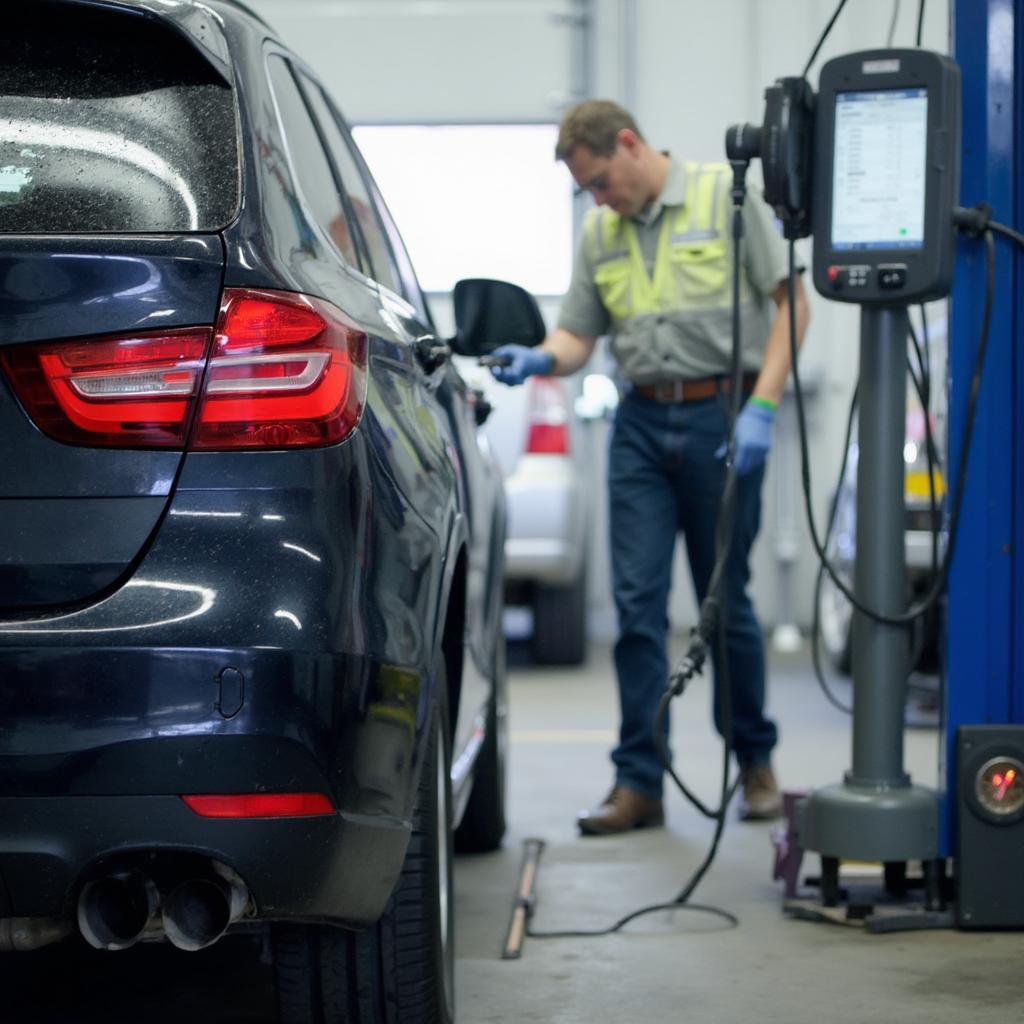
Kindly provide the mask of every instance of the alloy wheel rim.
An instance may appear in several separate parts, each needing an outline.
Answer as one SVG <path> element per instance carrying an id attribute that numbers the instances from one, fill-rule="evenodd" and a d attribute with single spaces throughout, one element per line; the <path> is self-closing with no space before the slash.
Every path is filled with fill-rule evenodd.
<path id="1" fill-rule="evenodd" d="M 819 618 L 821 635 L 826 649 L 833 659 L 838 658 L 845 647 L 849 634 L 852 616 L 852 605 L 827 573 L 822 581 Z"/>

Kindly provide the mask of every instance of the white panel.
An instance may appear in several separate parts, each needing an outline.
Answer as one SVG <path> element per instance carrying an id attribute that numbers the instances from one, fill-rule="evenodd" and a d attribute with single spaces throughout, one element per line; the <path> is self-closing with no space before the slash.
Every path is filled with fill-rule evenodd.
<path id="1" fill-rule="evenodd" d="M 365 126 L 357 127 L 354 134 L 408 248 L 425 292 L 447 292 L 462 277 L 486 277 L 512 281 L 535 294 L 562 295 L 568 286 L 572 263 L 572 180 L 564 165 L 553 160 L 558 127 L 547 125 Z"/>
<path id="2" fill-rule="evenodd" d="M 367 123 L 484 121 L 557 121 L 571 88 L 572 27 L 567 18 L 572 6 L 568 0 L 379 0 L 364 3 L 347 0 L 251 0 L 251 5 L 317 73 L 350 121 Z"/>
<path id="3" fill-rule="evenodd" d="M 668 0 L 638 3 L 639 54 L 636 116 L 650 143 L 670 150 L 687 160 L 723 160 L 725 127 L 736 121 L 749 119 L 750 55 L 753 42 L 749 32 L 750 4 L 745 0 L 718 0 L 713 4 L 687 0 L 675 3 Z"/>

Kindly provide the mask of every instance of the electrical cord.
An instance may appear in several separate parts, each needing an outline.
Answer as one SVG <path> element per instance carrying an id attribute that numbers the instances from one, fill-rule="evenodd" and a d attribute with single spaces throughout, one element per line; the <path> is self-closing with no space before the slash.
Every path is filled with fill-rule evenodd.
<path id="1" fill-rule="evenodd" d="M 990 220 L 987 228 L 995 233 L 1015 242 L 1019 246 L 1024 247 L 1024 234 L 1013 229 L 1007 226 Z"/>
<path id="2" fill-rule="evenodd" d="M 930 421 L 930 369 L 928 357 L 922 355 L 922 350 L 911 324 L 910 337 L 918 360 L 919 374 L 915 372 L 914 365 L 908 360 L 908 368 L 925 415 L 925 427 L 929 466 L 932 529 L 933 573 L 937 570 L 937 528 L 938 512 L 934 482 L 935 466 L 940 462 L 932 437 Z M 852 708 L 837 697 L 827 682 L 821 662 L 821 594 L 825 576 L 825 566 L 819 562 L 814 590 L 811 631 L 811 656 L 817 682 L 828 702 L 844 714 L 852 714 Z M 846 475 L 859 389 L 855 387 L 850 404 L 842 449 L 843 455 L 836 486 L 830 506 L 823 542 L 824 550 L 828 550 Z M 918 660 L 921 652 L 918 648 L 911 659 L 911 670 Z M 923 319 L 925 315 L 923 305 L 921 311 Z"/>
<path id="3" fill-rule="evenodd" d="M 806 78 L 809 71 L 831 31 L 839 15 L 846 4 L 847 0 L 840 0 L 832 16 L 812 52 L 805 66 L 801 77 Z"/>
<path id="4" fill-rule="evenodd" d="M 820 653 L 821 625 L 820 619 L 821 593 L 825 575 L 824 565 L 819 563 L 814 590 L 811 633 L 811 656 L 817 682 L 827 700 L 840 711 L 847 714 L 852 714 L 852 707 L 846 705 L 835 695 L 827 681 L 821 664 Z M 834 527 L 849 458 L 852 430 L 858 404 L 859 384 L 854 389 L 849 408 L 842 450 L 843 454 L 837 483 L 830 506 L 824 541 L 827 550 Z"/>
<path id="5" fill-rule="evenodd" d="M 963 444 L 957 469 L 957 485 L 951 506 L 947 550 L 938 574 L 926 596 L 902 615 L 884 615 L 862 603 L 842 579 L 829 560 L 820 540 L 814 518 L 811 492 L 808 442 L 803 396 L 796 359 L 797 352 L 795 312 L 792 307 L 795 300 L 795 253 L 793 240 L 789 246 L 789 264 L 790 274 L 787 287 L 790 300 L 790 344 L 801 450 L 802 478 L 805 509 L 813 546 L 818 557 L 831 579 L 857 610 L 874 621 L 889 625 L 908 625 L 931 608 L 945 588 L 956 540 L 965 486 L 966 471 L 989 335 L 994 297 L 995 267 L 995 251 L 992 233 L 986 225 L 983 236 L 986 246 L 986 287 L 982 327 L 976 353 L 968 404 Z"/>
<path id="6" fill-rule="evenodd" d="M 741 208 L 745 193 L 744 179 L 747 163 L 736 162 L 734 166 L 732 234 L 734 239 L 732 328 L 733 342 L 731 364 L 732 398 L 727 426 L 726 471 L 716 524 L 715 538 L 716 558 L 696 626 L 685 654 L 670 675 L 652 726 L 652 738 L 664 768 L 686 799 L 703 815 L 715 821 L 715 831 L 705 857 L 675 898 L 671 901 L 644 906 L 625 915 L 606 928 L 550 931 L 535 931 L 527 918 L 526 935 L 537 939 L 598 937 L 616 933 L 640 916 L 664 910 L 690 910 L 718 916 L 736 928 L 740 919 L 722 908 L 688 902 L 716 857 L 725 825 L 727 810 L 740 782 L 740 775 L 730 783 L 733 725 L 732 699 L 725 626 L 719 594 L 731 547 L 735 515 L 736 473 L 733 462 L 735 423 L 743 403 L 743 371 L 740 342 L 740 249 L 742 234 Z M 668 710 L 672 699 L 682 694 L 691 678 L 702 671 L 708 647 L 714 637 L 719 646 L 718 691 L 720 695 L 723 742 L 723 760 L 720 802 L 717 809 L 710 808 L 689 789 L 675 770 L 666 739 Z"/>
<path id="7" fill-rule="evenodd" d="M 901 6 L 901 0 L 894 0 L 893 9 L 886 44 L 887 48 L 891 48 L 892 46 Z"/>

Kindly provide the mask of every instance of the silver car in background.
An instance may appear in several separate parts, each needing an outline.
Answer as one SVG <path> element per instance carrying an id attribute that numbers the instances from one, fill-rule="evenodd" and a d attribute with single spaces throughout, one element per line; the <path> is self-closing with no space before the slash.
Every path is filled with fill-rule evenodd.
<path id="1" fill-rule="evenodd" d="M 490 408 L 483 431 L 504 473 L 508 520 L 505 548 L 505 604 L 532 610 L 531 655 L 539 663 L 567 665 L 581 663 L 585 658 L 587 628 L 587 550 L 592 522 L 590 489 L 586 472 L 583 427 L 573 412 L 574 381 L 570 379 L 533 377 L 517 388 L 497 383 L 487 369 L 460 361 L 460 370 Z"/>
<path id="2" fill-rule="evenodd" d="M 534 612 L 531 648 L 535 661 L 553 664 L 578 664 L 584 660 L 586 636 L 588 511 L 582 436 L 570 399 L 571 382 L 556 378 L 532 377 L 520 388 L 497 386 L 502 393 L 494 395 L 494 413 L 484 428 L 504 473 L 508 520 L 505 556 L 506 602 L 511 605 L 527 605 Z"/>

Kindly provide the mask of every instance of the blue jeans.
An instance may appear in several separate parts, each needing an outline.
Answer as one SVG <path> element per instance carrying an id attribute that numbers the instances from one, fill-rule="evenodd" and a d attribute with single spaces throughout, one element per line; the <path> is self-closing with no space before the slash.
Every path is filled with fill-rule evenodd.
<path id="1" fill-rule="evenodd" d="M 614 652 L 621 707 L 620 742 L 612 754 L 617 782 L 655 799 L 662 796 L 663 769 L 651 733 L 659 702 L 666 688 L 669 668 L 666 648 L 672 561 L 677 532 L 682 531 L 698 601 L 704 600 L 715 560 L 715 529 L 725 472 L 724 459 L 716 455 L 727 434 L 727 396 L 680 404 L 661 404 L 631 392 L 617 409 L 609 455 L 609 488 L 612 580 L 620 631 Z M 728 672 L 731 683 L 734 751 L 741 767 L 767 762 L 777 737 L 775 725 L 764 716 L 765 672 L 763 636 L 748 594 L 749 556 L 760 522 L 763 467 L 739 479 L 732 546 L 723 581 L 723 605 L 727 642 Z M 719 644 L 711 645 L 716 680 L 714 708 L 715 727 L 722 733 Z"/>

